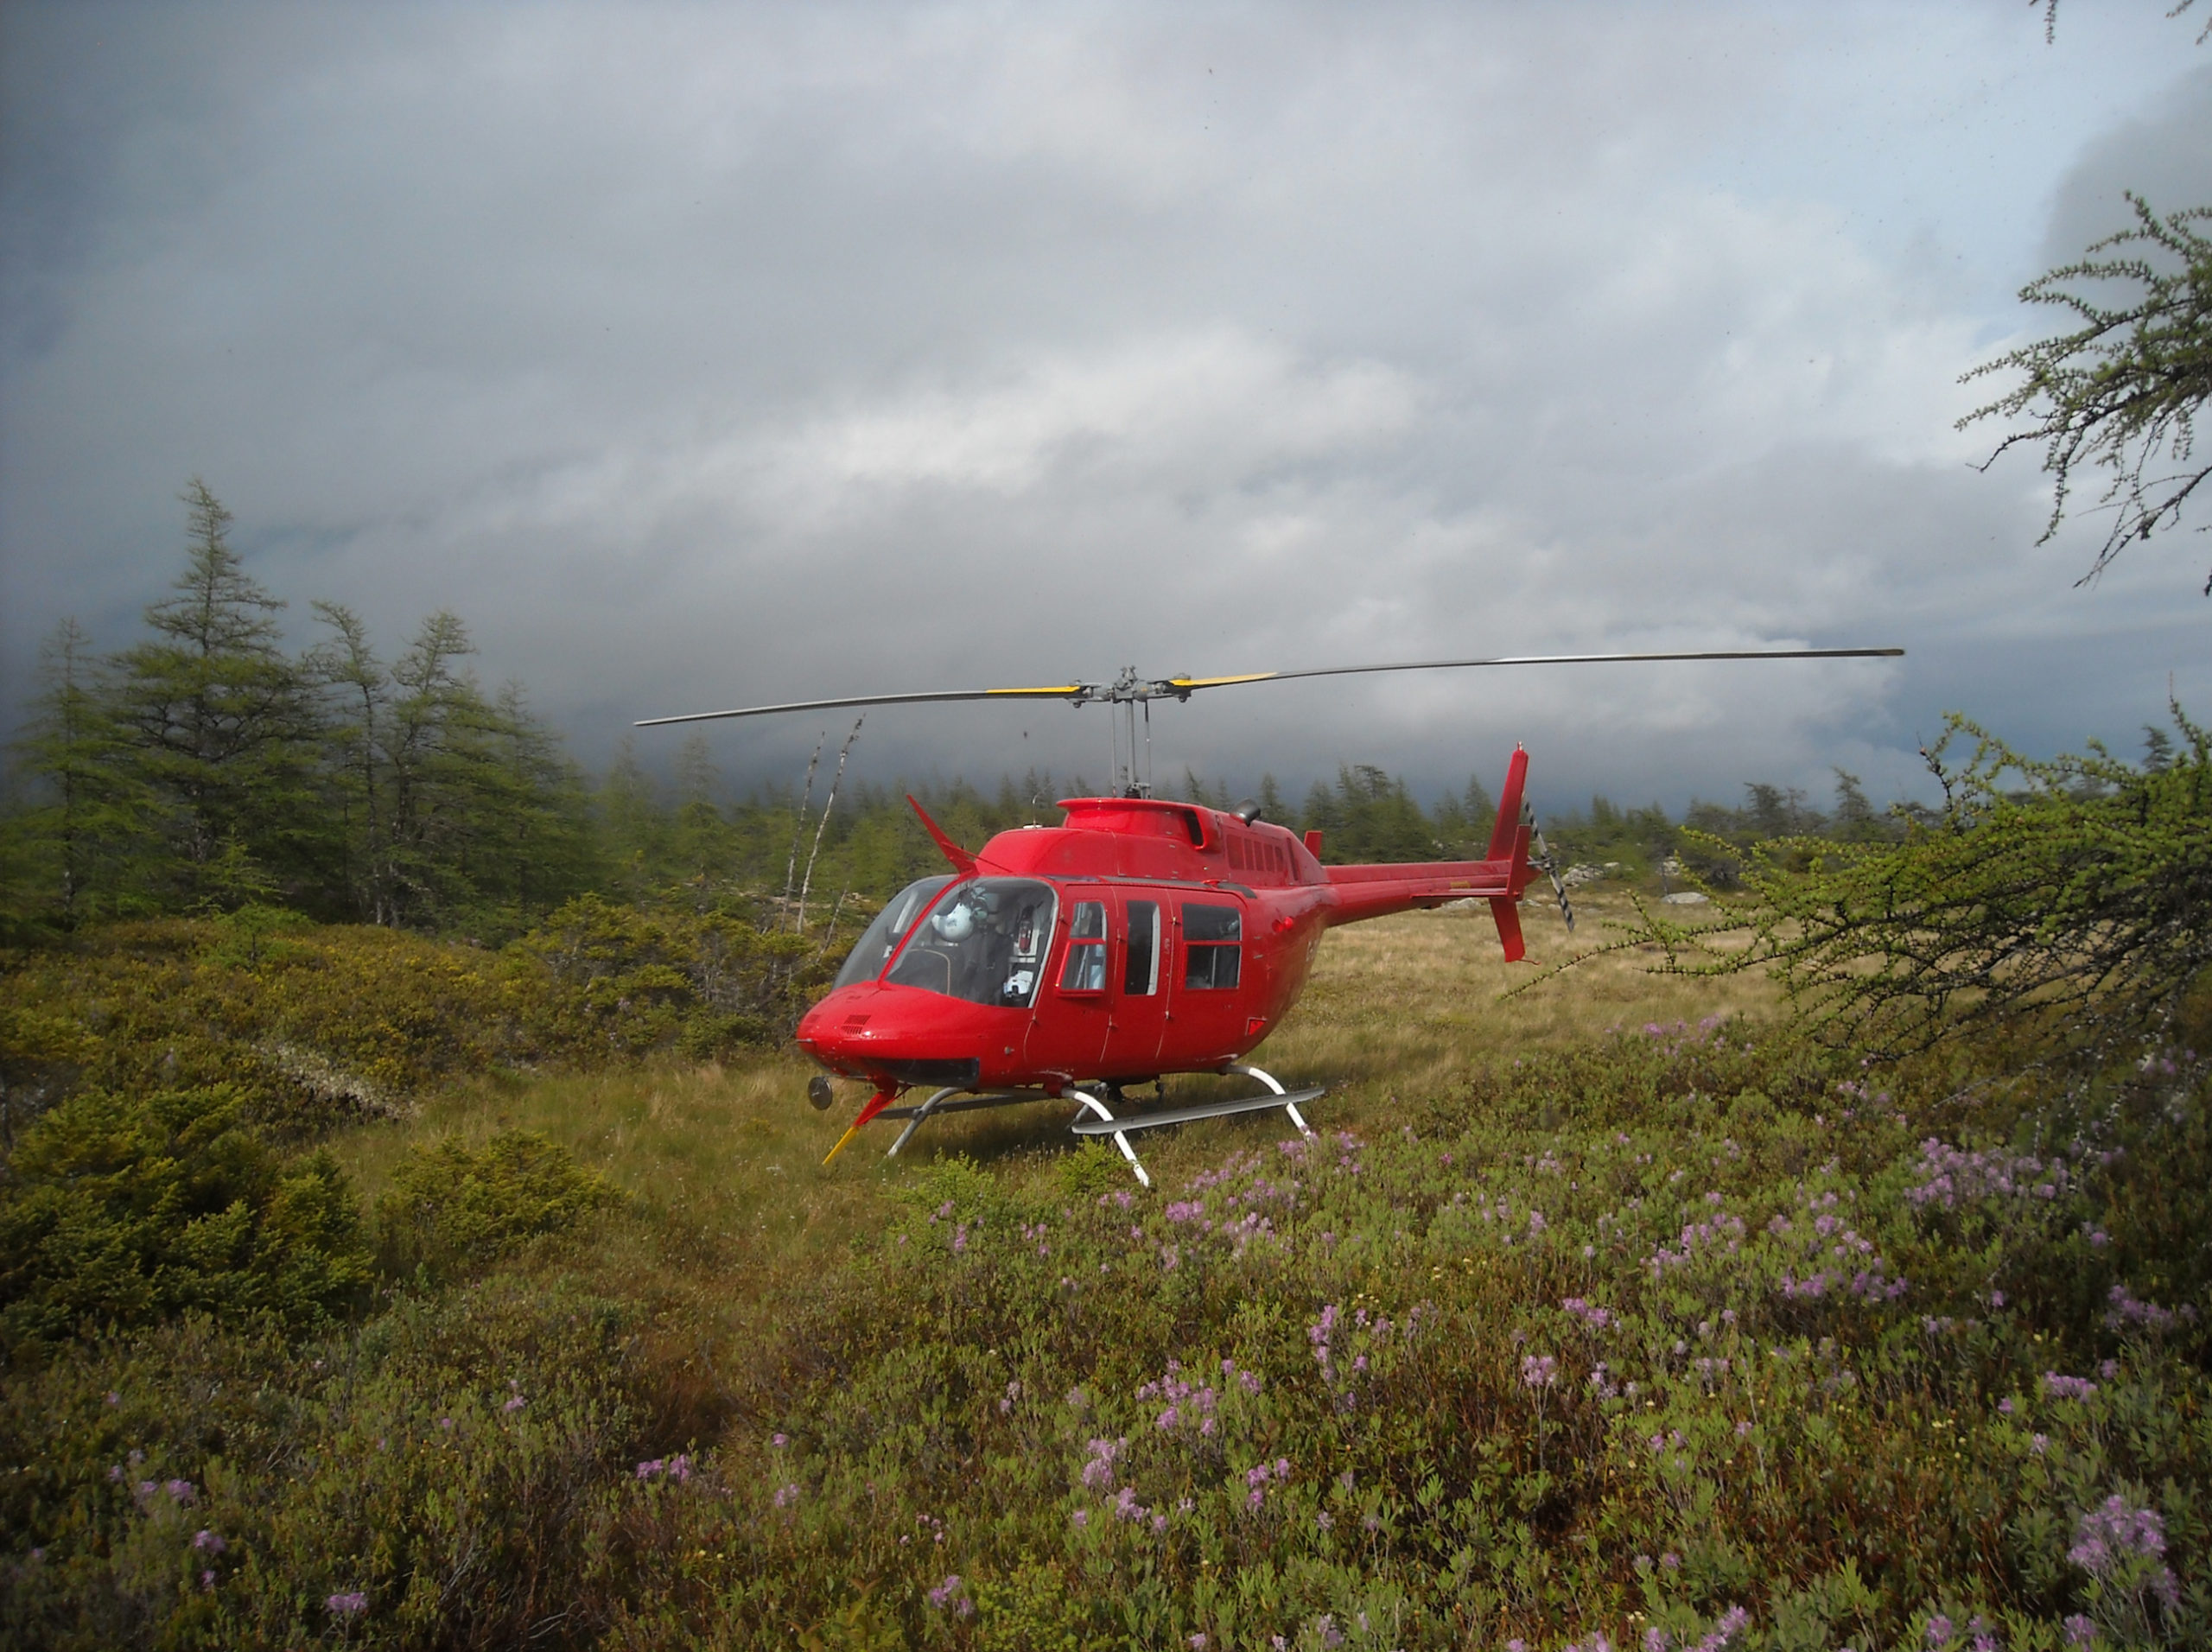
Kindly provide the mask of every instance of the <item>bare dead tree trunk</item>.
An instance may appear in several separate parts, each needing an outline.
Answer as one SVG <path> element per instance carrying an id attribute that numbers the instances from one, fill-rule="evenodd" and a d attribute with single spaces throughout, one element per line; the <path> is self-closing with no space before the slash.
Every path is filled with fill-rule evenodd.
<path id="1" fill-rule="evenodd" d="M 804 832 L 804 823 L 810 804 L 811 788 L 826 736 L 826 730 L 818 740 L 807 769 L 800 808 L 796 819 L 780 909 L 787 910 L 790 905 L 798 868 L 797 854 Z"/>
<path id="2" fill-rule="evenodd" d="M 855 722 L 841 747 L 823 813 L 818 823 L 800 891 L 795 932 L 803 934 L 806 905 L 813 872 L 851 747 L 856 740 L 864 720 L 864 713 Z"/>
<path id="3" fill-rule="evenodd" d="M 849 887 L 842 890 L 833 909 L 832 915 L 826 926 L 823 939 L 814 957 L 818 961 L 832 944 L 835 938 L 835 926 L 842 912 L 842 908 L 849 894 Z"/>

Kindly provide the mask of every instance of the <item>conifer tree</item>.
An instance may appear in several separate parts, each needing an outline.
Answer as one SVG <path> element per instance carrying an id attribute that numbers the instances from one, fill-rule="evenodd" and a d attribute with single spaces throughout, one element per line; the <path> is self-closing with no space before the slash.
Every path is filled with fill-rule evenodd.
<path id="1" fill-rule="evenodd" d="M 468 842 L 485 758 L 482 738 L 490 720 L 474 681 L 461 670 L 461 660 L 475 651 L 460 619 L 441 609 L 423 620 L 414 640 L 392 668 L 393 695 L 386 751 L 390 778 L 391 852 L 395 888 L 403 922 L 429 923 L 454 905 L 465 892 Z"/>
<path id="2" fill-rule="evenodd" d="M 670 833 L 674 872 L 684 878 L 724 879 L 730 875 L 735 861 L 729 826 L 718 804 L 722 785 L 704 737 L 695 733 L 681 746 L 677 759 L 677 806 Z"/>
<path id="3" fill-rule="evenodd" d="M 275 887 L 307 892 L 329 836 L 322 829 L 313 779 L 319 721 L 308 675 L 282 651 L 275 615 L 285 606 L 251 579 L 227 540 L 232 517 L 202 481 L 195 478 L 182 497 L 190 514 L 188 567 L 173 585 L 175 594 L 146 610 L 153 637 L 120 655 L 112 709 L 130 767 L 150 798 L 153 823 L 166 842 L 164 874 L 174 898 L 187 905 L 227 905 Z"/>
<path id="4" fill-rule="evenodd" d="M 633 738 L 625 735 L 598 791 L 594 802 L 615 886 L 633 896 L 645 893 L 653 884 L 664 863 L 669 823 L 655 784 L 639 761 Z"/>
<path id="5" fill-rule="evenodd" d="M 67 926 L 143 908 L 146 901 L 138 886 L 147 850 L 143 796 L 112 714 L 103 664 L 91 651 L 89 636 L 73 618 L 59 624 L 41 651 L 41 688 L 29 724 L 14 748 L 24 771 L 42 786 L 44 795 L 10 824 L 24 861 L 30 908 Z"/>
<path id="6" fill-rule="evenodd" d="M 1281 824 L 1288 824 L 1290 817 L 1287 805 L 1281 792 L 1279 784 L 1272 772 L 1263 772 L 1257 799 L 1264 819 Z"/>
<path id="7" fill-rule="evenodd" d="M 313 609 L 336 635 L 310 658 L 318 677 L 333 693 L 334 714 L 327 726 L 331 791 L 338 809 L 345 843 L 347 881 L 360 915 L 382 926 L 397 923 L 383 746 L 391 711 L 389 675 L 375 657 L 360 619 L 343 605 L 316 601 Z"/>
<path id="8" fill-rule="evenodd" d="M 1478 829 L 1486 848 L 1489 831 L 1494 825 L 1497 805 L 1496 800 L 1477 774 L 1471 773 L 1461 799 L 1461 804 L 1472 825 Z"/>
<path id="9" fill-rule="evenodd" d="M 509 681 L 488 708 L 492 762 L 477 775 L 478 845 L 471 893 L 478 908 L 494 904 L 524 924 L 594 885 L 597 870 L 588 827 L 588 804 L 582 782 L 573 764 L 562 755 L 557 738 L 531 714 L 519 683 Z"/>

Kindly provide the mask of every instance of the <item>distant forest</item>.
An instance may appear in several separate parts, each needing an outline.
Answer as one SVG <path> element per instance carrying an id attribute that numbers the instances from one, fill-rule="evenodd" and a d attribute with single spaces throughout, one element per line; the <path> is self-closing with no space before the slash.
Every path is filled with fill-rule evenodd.
<path id="1" fill-rule="evenodd" d="M 471 670 L 467 628 L 450 612 L 431 613 L 395 656 L 380 655 L 358 616 L 337 603 L 313 603 L 321 639 L 298 656 L 282 647 L 276 616 L 285 605 L 251 578 L 229 542 L 230 515 L 202 482 L 188 489 L 188 556 L 168 595 L 148 607 L 140 639 L 106 654 L 71 620 L 48 640 L 33 715 L 11 747 L 8 808 L 0 817 L 0 930 L 16 940 L 113 918 L 279 907 L 312 917 L 502 942 L 578 894 L 717 905 L 770 902 L 795 925 L 880 899 L 940 863 L 902 797 L 906 786 L 848 784 L 836 749 L 789 786 L 733 802 L 696 735 L 677 752 L 672 786 L 651 775 L 628 744 L 595 782 L 572 760 L 514 683 L 487 696 Z M 1854 777 L 1839 771 L 1832 808 L 1823 813 L 1799 791 L 1753 783 L 1740 807 L 1700 802 L 1675 822 L 1658 805 L 1622 809 L 1599 795 L 1583 810 L 1542 823 L 1557 855 L 1638 879 L 1685 849 L 1685 826 L 1737 844 L 1803 833 L 1869 841 L 1901 835 L 1910 810 L 1877 811 Z M 1479 777 L 1425 809 L 1402 780 L 1369 765 L 1347 765 L 1293 805 L 1266 777 L 1256 798 L 1265 817 L 1322 834 L 1331 861 L 1476 857 L 1486 846 L 1496 804 Z M 972 846 L 1006 827 L 1055 820 L 1053 777 L 1033 772 L 985 789 L 963 781 L 913 790 L 950 834 Z M 1241 802 L 1187 773 L 1168 794 L 1227 808 Z M 1709 874 L 1727 869 L 1693 849 L 1687 858 Z"/>

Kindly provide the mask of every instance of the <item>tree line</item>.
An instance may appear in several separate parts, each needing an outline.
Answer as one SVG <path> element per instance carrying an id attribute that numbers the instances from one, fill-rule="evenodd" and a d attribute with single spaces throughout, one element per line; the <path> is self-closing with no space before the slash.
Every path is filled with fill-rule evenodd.
<path id="1" fill-rule="evenodd" d="M 317 917 L 432 930 L 458 927 L 494 914 L 537 912 L 590 886 L 595 876 L 585 779 L 513 683 L 487 696 L 467 666 L 474 648 L 462 621 L 447 611 L 430 614 L 395 658 L 378 655 L 359 616 L 335 602 L 313 604 L 321 638 L 296 657 L 283 648 L 276 617 L 286 605 L 253 580 L 230 542 L 231 514 L 200 480 L 188 488 L 188 555 L 168 595 L 148 607 L 141 640 L 105 655 L 74 620 L 64 621 L 47 643 L 32 718 L 14 747 L 18 777 L 31 783 L 5 820 L 7 915 L 15 929 L 269 904 Z"/>
<path id="2" fill-rule="evenodd" d="M 104 654 L 73 620 L 48 639 L 33 715 L 12 747 L 14 801 L 0 821 L 0 920 L 18 938 L 111 919 L 271 906 L 315 918 L 503 940 L 581 893 L 639 903 L 679 896 L 696 905 L 747 903 L 771 926 L 803 927 L 842 915 L 937 868 L 940 858 L 904 800 L 911 788 L 956 839 L 976 845 L 1001 829 L 1056 822 L 1055 799 L 1089 789 L 1033 770 L 987 791 L 962 780 L 922 787 L 848 783 L 844 759 L 810 766 L 804 783 L 732 802 L 700 736 L 677 753 L 671 784 L 655 778 L 628 741 L 594 783 L 512 682 L 487 693 L 469 667 L 474 650 L 463 620 L 444 609 L 427 616 L 395 656 L 379 651 L 360 616 L 340 603 L 312 603 L 318 636 L 302 652 L 286 651 L 277 620 L 286 605 L 251 577 L 231 542 L 232 515 L 202 481 L 188 486 L 186 564 L 131 645 Z M 1479 776 L 1425 808 L 1402 779 L 1370 765 L 1347 765 L 1293 804 L 1267 775 L 1253 801 L 1266 818 L 1322 835 L 1330 861 L 1478 858 L 1491 837 L 1496 803 Z M 1646 872 L 1681 848 L 1684 824 L 1736 842 L 1824 831 L 1854 842 L 1897 833 L 1900 817 L 1877 812 L 1853 777 L 1840 772 L 1834 809 L 1822 816 L 1798 791 L 1753 784 L 1740 808 L 1699 803 L 1678 823 L 1657 804 L 1623 810 L 1605 798 L 1546 824 L 1559 854 Z M 1186 771 L 1170 794 L 1226 809 L 1248 800 Z"/>

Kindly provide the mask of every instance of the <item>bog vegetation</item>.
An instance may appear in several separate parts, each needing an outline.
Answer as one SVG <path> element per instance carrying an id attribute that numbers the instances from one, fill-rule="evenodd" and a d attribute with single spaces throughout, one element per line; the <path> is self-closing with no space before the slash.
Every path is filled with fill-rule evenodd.
<path id="1" fill-rule="evenodd" d="M 844 1121 L 797 1105 L 804 1072 L 781 1040 L 875 896 L 930 864 L 890 793 L 721 803 L 696 753 L 671 800 L 628 761 L 589 784 L 512 691 L 478 691 L 458 621 L 438 615 L 391 665 L 340 610 L 320 651 L 288 658 L 203 491 L 189 570 L 141 644 L 105 657 L 66 629 L 21 767 L 37 785 L 8 823 L 10 950 L 0 956 L 0 1639 L 22 1645 L 1615 1649 L 2187 1647 L 2212 1637 L 2210 1344 L 2212 750 L 2178 712 L 2144 755 L 2029 762 L 1962 728 L 1942 810 L 1875 811 L 1847 776 L 1829 812 L 1770 787 L 1685 822 L 1605 803 L 1550 827 L 1611 948 L 1513 998 L 1484 918 L 1417 914 L 1338 934 L 1268 1064 L 1332 1086 L 1310 1140 L 1224 1120 L 1147 1144 L 1156 1193 L 1035 1112 L 933 1124 L 906 1160 L 819 1159 Z M 1338 857 L 1426 857 L 1488 836 L 1481 787 L 1426 809 L 1380 772 L 1349 767 L 1303 805 Z M 935 798 L 957 836 L 1050 814 L 1046 782 Z M 1568 938 L 1530 911 L 1539 958 L 1564 962 Z M 1655 899 L 1688 879 L 1716 897 L 1698 907 Z"/>

